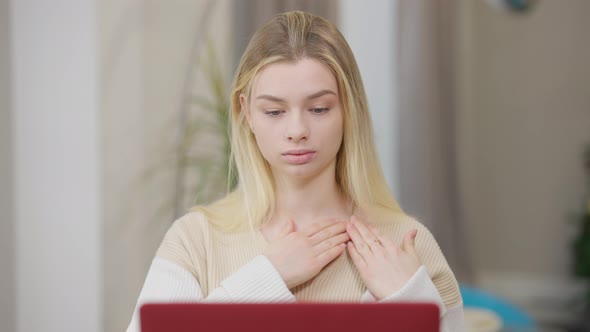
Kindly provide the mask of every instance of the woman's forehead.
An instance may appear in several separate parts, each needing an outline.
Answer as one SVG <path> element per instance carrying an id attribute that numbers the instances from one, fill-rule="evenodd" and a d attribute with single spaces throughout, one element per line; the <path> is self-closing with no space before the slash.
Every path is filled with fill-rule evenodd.
<path id="1" fill-rule="evenodd" d="M 255 99 L 260 95 L 266 95 L 278 97 L 282 99 L 294 99 L 307 98 L 321 91 L 332 91 L 336 96 L 338 93 L 338 87 L 336 79 L 329 67 L 323 63 L 317 60 L 309 58 L 304 58 L 295 62 L 279 62 L 271 64 L 263 68 L 254 79 L 252 85 L 251 96 Z"/>

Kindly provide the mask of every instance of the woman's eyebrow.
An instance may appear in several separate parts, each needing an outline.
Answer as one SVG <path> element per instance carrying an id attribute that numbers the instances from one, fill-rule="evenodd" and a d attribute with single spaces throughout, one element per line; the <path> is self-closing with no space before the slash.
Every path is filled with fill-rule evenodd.
<path id="1" fill-rule="evenodd" d="M 327 89 L 323 89 L 325 90 L 322 90 L 310 95 L 305 99 L 309 100 L 312 100 L 322 96 L 328 94 L 336 95 L 336 93 L 331 90 Z"/>
<path id="2" fill-rule="evenodd" d="M 320 97 L 324 95 L 329 94 L 336 95 L 336 93 L 331 90 L 327 89 L 324 89 L 310 95 L 305 98 L 308 100 L 312 100 Z M 266 94 L 264 94 L 256 97 L 256 99 L 263 99 L 275 102 L 284 103 L 287 101 L 283 99 L 278 97 Z"/>
<path id="3" fill-rule="evenodd" d="M 283 99 L 275 96 L 264 94 L 256 97 L 256 100 L 261 99 L 269 100 L 270 101 L 281 103 L 286 103 L 286 100 Z"/>

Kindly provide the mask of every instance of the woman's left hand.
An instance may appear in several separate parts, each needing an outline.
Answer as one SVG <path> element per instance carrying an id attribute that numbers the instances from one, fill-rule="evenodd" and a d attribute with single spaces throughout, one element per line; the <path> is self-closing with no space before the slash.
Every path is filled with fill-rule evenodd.
<path id="1" fill-rule="evenodd" d="M 417 232 L 416 228 L 405 234 L 402 245 L 397 245 L 387 238 L 381 236 L 374 226 L 363 222 L 353 216 L 347 227 L 347 231 L 351 239 L 347 244 L 349 254 L 368 290 L 379 300 L 394 293 L 403 287 L 406 283 L 415 273 L 421 265 L 414 246 L 414 242 Z"/>

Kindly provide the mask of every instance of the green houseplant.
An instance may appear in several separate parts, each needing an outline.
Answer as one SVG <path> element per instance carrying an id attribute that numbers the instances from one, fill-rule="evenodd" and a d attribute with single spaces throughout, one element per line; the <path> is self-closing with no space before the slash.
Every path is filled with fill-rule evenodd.
<path id="1" fill-rule="evenodd" d="M 590 283 L 590 146 L 588 146 L 584 155 L 584 164 L 587 176 L 587 194 L 586 203 L 582 213 L 577 218 L 577 233 L 573 242 L 573 272 L 576 277 L 586 280 L 587 283 Z M 590 287 L 587 287 L 583 298 L 582 311 L 582 317 L 587 317 L 590 312 Z"/>
<path id="2" fill-rule="evenodd" d="M 210 43 L 207 49 L 207 56 L 199 64 L 208 86 L 209 97 L 202 94 L 191 94 L 186 102 L 201 112 L 187 113 L 183 119 L 181 135 L 175 150 L 177 160 L 176 165 L 175 190 L 175 214 L 179 215 L 183 209 L 184 195 L 188 195 L 192 204 L 206 203 L 222 196 L 229 190 L 233 189 L 237 182 L 236 178 L 230 175 L 229 99 L 225 77 L 222 70 L 214 47 Z M 188 173 L 192 173 L 197 176 L 195 180 L 189 181 L 185 175 Z M 207 146 L 206 149 L 194 150 L 195 145 Z"/>
<path id="3" fill-rule="evenodd" d="M 184 88 L 182 106 L 175 120 L 167 126 L 169 130 L 162 135 L 161 145 L 157 150 L 158 159 L 152 164 L 146 167 L 139 180 L 140 185 L 147 186 L 155 182 L 171 185 L 169 193 L 162 195 L 154 211 L 154 221 L 157 225 L 163 220 L 175 220 L 186 212 L 192 206 L 211 202 L 235 188 L 238 179 L 230 172 L 229 100 L 229 87 L 225 67 L 220 64 L 216 48 L 212 42 L 208 42 L 200 55 L 195 56 L 189 71 L 191 76 Z M 198 79 L 204 84 L 195 89 L 193 81 Z"/>
<path id="4" fill-rule="evenodd" d="M 579 226 L 579 231 L 574 241 L 573 247 L 574 251 L 574 272 L 576 276 L 584 278 L 590 278 L 590 198 L 588 196 L 584 212 L 580 214 L 578 228 Z M 589 193 L 590 191 L 590 147 L 588 147 L 584 157 L 584 162 L 588 177 L 588 181 Z"/>

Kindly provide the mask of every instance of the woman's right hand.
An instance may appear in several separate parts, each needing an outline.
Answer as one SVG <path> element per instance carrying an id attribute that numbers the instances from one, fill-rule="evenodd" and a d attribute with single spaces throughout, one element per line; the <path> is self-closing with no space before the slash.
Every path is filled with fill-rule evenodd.
<path id="1" fill-rule="evenodd" d="M 289 289 L 299 285 L 309 280 L 315 276 L 329 263 L 342 254 L 350 238 L 346 230 L 346 221 L 340 221 L 331 219 L 318 222 L 297 232 L 293 221 L 289 220 L 274 241 L 270 243 L 264 254 L 270 261 L 276 269 Z"/>

